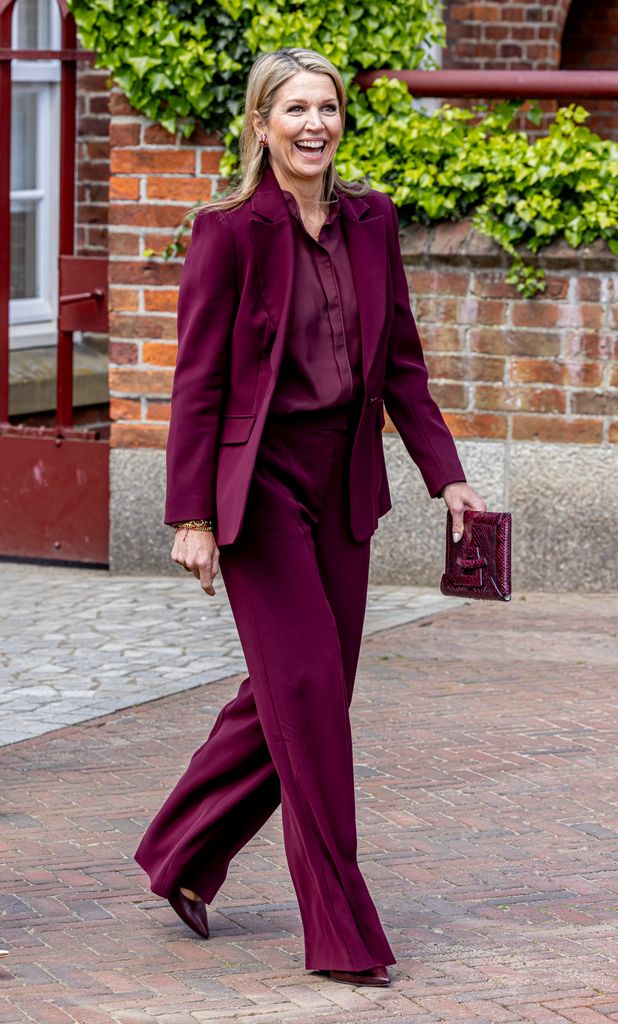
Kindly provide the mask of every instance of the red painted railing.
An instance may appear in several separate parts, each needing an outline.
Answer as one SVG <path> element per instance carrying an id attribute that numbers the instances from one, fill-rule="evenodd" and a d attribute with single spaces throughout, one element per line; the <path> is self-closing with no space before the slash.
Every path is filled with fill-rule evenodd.
<path id="1" fill-rule="evenodd" d="M 413 95 L 427 97 L 553 99 L 587 99 L 597 98 L 618 99 L 618 72 L 608 71 L 542 71 L 528 70 L 512 71 L 484 70 L 480 71 L 460 70 L 412 71 L 384 69 L 360 72 L 354 80 L 364 89 L 368 88 L 374 80 L 384 75 L 403 80 Z"/>

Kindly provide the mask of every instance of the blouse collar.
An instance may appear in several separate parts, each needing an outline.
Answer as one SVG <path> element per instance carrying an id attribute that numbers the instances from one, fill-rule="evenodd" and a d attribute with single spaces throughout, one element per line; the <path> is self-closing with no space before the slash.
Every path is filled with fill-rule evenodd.
<path id="1" fill-rule="evenodd" d="M 297 201 L 293 193 L 281 187 L 271 165 L 268 164 L 263 174 L 267 174 L 274 180 L 286 202 L 289 210 L 302 225 L 302 219 Z M 340 211 L 340 201 L 337 195 L 335 200 L 329 204 L 325 224 L 330 224 L 338 215 Z"/>

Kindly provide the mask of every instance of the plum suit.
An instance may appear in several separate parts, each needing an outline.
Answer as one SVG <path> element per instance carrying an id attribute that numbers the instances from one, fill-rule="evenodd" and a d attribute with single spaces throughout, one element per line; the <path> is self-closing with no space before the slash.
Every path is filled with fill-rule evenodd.
<path id="1" fill-rule="evenodd" d="M 273 172 L 265 174 L 251 199 L 233 210 L 198 213 L 182 277 L 178 307 L 179 345 L 167 456 L 166 522 L 213 517 L 221 569 L 249 671 L 236 696 L 221 709 L 208 736 L 145 833 L 135 857 L 150 875 L 152 891 L 167 897 L 181 885 L 193 889 L 209 904 L 225 879 L 231 859 L 281 804 L 285 849 L 305 933 L 305 967 L 357 971 L 396 962 L 357 862 L 353 754 L 349 715 L 365 612 L 371 536 L 391 503 L 382 444 L 385 406 L 433 497 L 449 482 L 465 479 L 450 432 L 428 390 L 427 375 L 400 253 L 396 208 L 388 196 L 373 190 L 364 197 L 340 196 L 340 210 L 357 297 L 362 349 L 362 386 L 354 404 L 279 416 L 268 413 L 283 357 L 295 288 L 292 218 Z"/>

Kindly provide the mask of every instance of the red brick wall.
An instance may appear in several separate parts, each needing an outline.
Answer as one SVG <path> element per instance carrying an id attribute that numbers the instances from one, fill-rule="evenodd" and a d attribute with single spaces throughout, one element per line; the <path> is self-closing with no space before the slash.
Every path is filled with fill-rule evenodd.
<path id="1" fill-rule="evenodd" d="M 109 172 L 109 72 L 95 68 L 89 63 L 79 63 L 77 81 L 76 202 L 76 220 L 75 251 L 77 255 L 106 257 L 108 252 Z M 109 401 L 98 405 L 76 406 L 74 410 L 75 425 L 97 427 L 104 438 L 109 434 Z M 88 333 L 82 338 L 86 344 L 104 351 L 107 345 L 106 335 Z"/>
<path id="2" fill-rule="evenodd" d="M 144 259 L 145 250 L 160 252 L 171 239 L 183 216 L 195 203 L 209 198 L 217 185 L 225 181 L 216 175 L 223 150 L 217 137 L 197 130 L 189 140 L 173 135 L 136 114 L 118 91 L 112 93 L 110 208 L 110 377 L 112 445 L 123 447 L 143 446 L 160 447 L 165 445 L 170 408 L 169 396 L 176 351 L 176 301 L 182 258 L 166 262 L 159 258 Z"/>
<path id="3" fill-rule="evenodd" d="M 444 12 L 447 31 L 447 44 L 443 58 L 444 67 L 477 70 L 497 69 L 501 70 L 526 69 L 549 70 L 559 68 L 561 49 L 561 38 L 570 0 L 486 0 L 482 3 L 471 0 L 446 0 Z M 522 117 L 514 126 L 519 130 L 525 131 L 531 138 L 544 134 L 557 105 L 555 101 L 545 100 L 538 103 L 545 115 L 537 129 Z M 480 97 L 474 100 L 448 100 L 454 105 L 469 106 L 484 99 Z"/>
<path id="4" fill-rule="evenodd" d="M 76 222 L 76 252 L 81 255 L 103 256 L 107 254 L 107 230 L 109 191 L 109 90 L 107 86 L 108 72 L 95 69 L 87 65 L 79 65 L 77 89 L 78 95 L 77 122 L 77 160 L 76 175 L 77 197 Z"/>
<path id="5" fill-rule="evenodd" d="M 567 69 L 590 70 L 594 69 L 611 70 L 618 68 L 618 0 L 573 0 L 566 23 L 563 37 L 561 67 Z M 588 123 L 595 132 L 608 137 L 618 138 L 618 101 L 605 100 L 601 101 L 585 101 L 584 105 L 594 114 Z"/>
<path id="6" fill-rule="evenodd" d="M 445 15 L 447 30 L 447 45 L 443 59 L 444 66 L 450 68 L 491 69 L 615 69 L 618 65 L 618 0 L 486 0 L 482 3 L 471 0 L 446 0 Z M 599 101 L 581 100 L 575 95 L 572 100 L 580 102 L 594 114 L 588 123 L 591 129 L 607 137 L 618 138 L 618 102 L 610 100 Z M 555 101 L 541 101 L 539 105 L 546 115 L 537 130 L 522 118 L 516 127 L 533 137 L 544 133 L 557 105 Z M 469 105 L 477 100 L 448 101 L 457 105 Z"/>
<path id="7" fill-rule="evenodd" d="M 558 67 L 560 57 L 560 40 L 570 0 L 486 0 L 480 3 L 473 0 L 446 0 L 445 17 L 447 29 L 447 48 L 444 61 L 444 67 L 480 69 L 494 68 L 509 69 L 531 68 L 546 69 Z"/>
<path id="8" fill-rule="evenodd" d="M 531 440 L 591 444 L 618 443 L 618 368 L 616 364 L 618 315 L 614 304 L 618 293 L 618 261 L 601 242 L 576 255 L 563 242 L 549 247 L 542 261 L 547 269 L 547 288 L 543 295 L 528 301 L 504 281 L 503 260 L 492 242 L 473 231 L 467 223 L 441 225 L 429 230 L 413 226 L 405 230 L 401 244 L 406 259 L 412 306 L 419 324 L 431 380 L 431 389 L 456 437 Z"/>
<path id="9" fill-rule="evenodd" d="M 618 285 L 618 262 L 601 243 L 576 256 L 566 245 L 552 246 L 543 262 L 548 268 L 548 291 L 540 298 L 525 300 L 504 281 L 505 265 L 500 249 L 462 223 L 406 229 L 403 242 L 414 310 L 420 326 L 435 394 L 456 437 L 575 442 L 590 444 L 618 443 L 618 370 L 615 365 Z M 182 260 L 144 259 L 144 249 L 159 250 L 169 241 L 187 208 L 223 184 L 216 174 L 222 150 L 214 137 L 200 133 L 187 143 L 136 115 L 119 93 L 113 93 L 111 134 L 110 265 L 112 314 L 110 336 L 112 445 L 118 447 L 163 447 L 166 441 L 170 391 L 176 351 L 176 298 Z"/>

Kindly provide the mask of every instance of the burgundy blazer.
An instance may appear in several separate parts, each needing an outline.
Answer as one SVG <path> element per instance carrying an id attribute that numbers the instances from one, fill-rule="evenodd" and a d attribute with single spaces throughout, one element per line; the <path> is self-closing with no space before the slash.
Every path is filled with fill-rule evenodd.
<path id="1" fill-rule="evenodd" d="M 275 176 L 265 176 L 249 201 L 229 211 L 206 210 L 197 214 L 181 279 L 178 304 L 178 354 L 173 386 L 171 419 L 167 451 L 166 524 L 192 518 L 214 518 L 217 545 L 233 543 L 240 530 L 256 455 L 283 354 L 294 283 L 294 249 L 290 213 Z M 428 376 L 410 303 L 406 275 L 401 258 L 396 207 L 388 195 L 372 190 L 365 197 L 339 197 L 360 314 L 364 396 L 352 447 L 349 476 L 351 529 L 356 541 L 371 537 L 381 517 L 392 507 L 382 444 L 384 404 L 431 496 L 436 496 L 447 483 L 466 479 L 451 434 L 427 388 Z"/>

